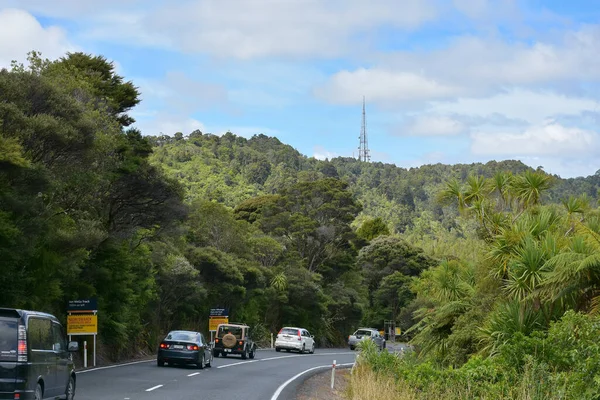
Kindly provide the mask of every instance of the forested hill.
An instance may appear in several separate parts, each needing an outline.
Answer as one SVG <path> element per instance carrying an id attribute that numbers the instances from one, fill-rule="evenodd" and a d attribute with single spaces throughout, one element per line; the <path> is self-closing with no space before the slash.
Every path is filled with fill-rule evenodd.
<path id="1" fill-rule="evenodd" d="M 178 132 L 171 136 L 149 137 L 154 151 L 150 158 L 151 162 L 164 168 L 168 175 L 181 181 L 186 189 L 187 201 L 200 198 L 214 200 L 233 208 L 246 199 L 263 194 L 275 194 L 281 189 L 301 181 L 312 181 L 325 177 L 339 178 L 349 183 L 349 188 L 363 206 L 363 214 L 354 222 L 359 225 L 365 216 L 383 218 L 392 230 L 398 233 L 405 232 L 412 227 L 417 217 L 439 220 L 446 228 L 453 227 L 457 210 L 442 207 L 435 197 L 453 177 L 464 183 L 469 176 L 480 175 L 490 179 L 498 172 L 510 172 L 517 174 L 533 169 L 519 161 L 511 160 L 496 162 L 448 165 L 438 164 L 409 169 L 379 162 L 365 163 L 352 158 L 337 158 L 323 161 L 306 157 L 290 146 L 275 138 L 260 134 L 247 139 L 229 132 L 221 136 L 203 133 L 197 130 L 186 136 Z M 586 194 L 593 200 L 597 200 L 600 187 L 600 169 L 595 175 L 571 179 L 562 179 L 556 175 L 554 184 L 545 194 L 544 201 L 558 203 L 571 197 Z"/>
<path id="2" fill-rule="evenodd" d="M 383 320 L 394 320 L 404 329 L 414 327 L 424 351 L 443 349 L 457 366 L 479 350 L 479 328 L 495 321 L 486 319 L 503 302 L 507 292 L 518 302 L 543 289 L 532 309 L 537 313 L 540 299 L 546 299 L 557 316 L 544 313 L 545 327 L 562 315 L 564 302 L 553 294 L 581 292 L 573 308 L 587 310 L 589 304 L 600 304 L 598 273 L 563 272 L 548 260 L 597 253 L 600 218 L 596 201 L 600 175 L 566 181 L 511 161 L 455 166 L 433 165 L 410 169 L 379 163 L 363 163 L 345 157 L 322 162 L 302 155 L 277 139 L 261 135 L 248 139 L 229 133 L 219 136 L 197 132 L 156 137 L 132 128 L 131 110 L 141 101 L 135 85 L 117 74 L 113 64 L 101 56 L 73 53 L 54 61 L 43 59 L 31 52 L 28 66 L 16 64 L 0 73 L 0 306 L 52 312 L 64 322 L 68 300 L 98 298 L 99 356 L 115 359 L 129 358 L 141 351 L 153 351 L 169 329 L 207 330 L 210 307 L 228 307 L 231 319 L 252 325 L 254 337 L 264 343 L 284 325 L 304 326 L 314 334 L 320 346 L 343 344 L 347 335 L 360 325 L 383 328 Z M 503 339 L 516 325 L 509 321 L 504 329 L 489 328 L 489 338 Z M 586 261 L 582 267 L 598 267 Z"/>

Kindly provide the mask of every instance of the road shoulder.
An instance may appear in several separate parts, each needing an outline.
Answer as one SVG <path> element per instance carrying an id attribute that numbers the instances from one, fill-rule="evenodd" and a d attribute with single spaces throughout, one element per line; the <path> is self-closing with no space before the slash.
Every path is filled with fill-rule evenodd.
<path id="1" fill-rule="evenodd" d="M 347 390 L 349 383 L 351 369 L 348 367 L 346 368 L 340 368 L 336 370 L 335 383 L 333 391 L 331 388 L 331 370 L 320 370 L 309 376 L 297 384 L 296 391 L 296 395 L 295 400 L 345 400 Z"/>

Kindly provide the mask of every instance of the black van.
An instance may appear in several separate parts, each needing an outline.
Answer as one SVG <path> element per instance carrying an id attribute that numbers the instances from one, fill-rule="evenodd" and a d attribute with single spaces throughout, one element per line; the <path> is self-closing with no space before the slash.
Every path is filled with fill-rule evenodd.
<path id="1" fill-rule="evenodd" d="M 44 313 L 7 308 L 0 308 L 0 399 L 36 399 L 53 398 L 73 399 L 75 392 L 76 376 L 72 359 L 70 352 L 79 350 L 77 342 L 67 343 L 63 327 L 53 315 Z"/>

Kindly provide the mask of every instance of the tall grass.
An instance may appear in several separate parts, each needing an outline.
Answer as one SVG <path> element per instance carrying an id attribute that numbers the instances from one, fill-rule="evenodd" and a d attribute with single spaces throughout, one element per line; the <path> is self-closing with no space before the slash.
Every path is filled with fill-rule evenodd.
<path id="1" fill-rule="evenodd" d="M 413 355 L 392 354 L 385 352 L 379 352 L 367 342 L 360 348 L 361 353 L 352 374 L 347 395 L 348 400 L 441 400 L 476 399 L 487 400 L 553 400 L 595 398 L 569 393 L 565 386 L 560 384 L 546 366 L 530 357 L 526 362 L 522 373 L 518 377 L 510 376 L 504 372 L 495 370 L 496 366 L 486 360 L 476 359 L 464 369 L 437 369 L 426 363 L 418 362 Z"/>

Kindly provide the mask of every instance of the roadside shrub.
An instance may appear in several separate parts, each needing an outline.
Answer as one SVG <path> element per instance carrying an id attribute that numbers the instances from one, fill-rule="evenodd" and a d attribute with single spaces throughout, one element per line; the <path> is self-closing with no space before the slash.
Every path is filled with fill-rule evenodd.
<path id="1" fill-rule="evenodd" d="M 559 321 L 551 324 L 547 332 L 536 331 L 528 335 L 518 332 L 513 334 L 498 348 L 495 356 L 485 357 L 478 355 L 473 356 L 460 368 L 442 368 L 430 361 L 425 361 L 412 352 L 404 354 L 398 353 L 379 352 L 372 342 L 363 342 L 359 347 L 360 353 L 358 365 L 363 371 L 362 376 L 369 376 L 363 369 L 367 369 L 384 382 L 395 381 L 399 399 L 411 398 L 427 400 L 436 398 L 453 399 L 473 398 L 494 400 L 515 399 L 537 400 L 600 399 L 600 344 L 598 340 L 600 329 L 600 318 L 570 311 Z M 371 399 L 367 397 L 350 397 L 363 400 Z M 357 387 L 358 382 L 353 382 L 353 387 Z M 360 379 L 360 375 L 352 379 Z"/>

